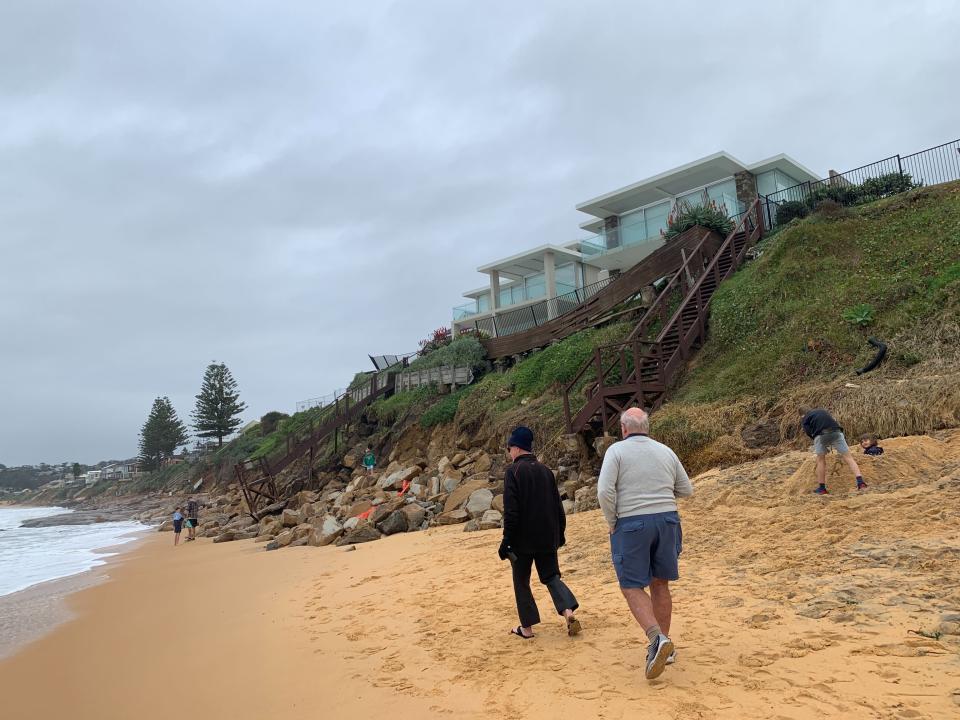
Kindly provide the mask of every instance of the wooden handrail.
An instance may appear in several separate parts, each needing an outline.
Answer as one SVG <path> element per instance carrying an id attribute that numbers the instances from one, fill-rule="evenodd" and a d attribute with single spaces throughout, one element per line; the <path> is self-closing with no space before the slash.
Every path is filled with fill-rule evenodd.
<path id="1" fill-rule="evenodd" d="M 579 429 L 575 424 L 586 422 L 599 412 L 606 430 L 609 410 L 616 410 L 629 402 L 648 403 L 652 394 L 658 404 L 669 382 L 687 359 L 698 341 L 702 343 L 706 329 L 705 318 L 710 300 L 721 283 L 736 271 L 742 262 L 748 247 L 763 234 L 764 225 L 758 198 L 750 205 L 716 249 L 709 254 L 705 250 L 706 234 L 682 264 L 627 338 L 623 341 L 596 347 L 593 359 L 584 364 L 564 389 L 564 412 L 570 432 Z M 586 388 L 586 404 L 574 413 L 568 397 L 592 367 L 596 380 Z M 657 320 L 664 323 L 653 339 L 644 338 Z M 666 311 L 670 303 L 676 300 L 679 292 L 680 296 L 676 309 L 667 318 Z M 616 353 L 607 365 L 603 361 L 603 355 L 612 351 Z M 720 270 L 720 263 L 725 260 L 730 263 L 725 270 Z M 656 375 L 656 385 L 649 385 L 651 373 Z M 696 310 L 696 317 L 692 319 L 689 312 L 692 305 Z M 709 290 L 704 287 L 708 279 L 713 280 Z"/>

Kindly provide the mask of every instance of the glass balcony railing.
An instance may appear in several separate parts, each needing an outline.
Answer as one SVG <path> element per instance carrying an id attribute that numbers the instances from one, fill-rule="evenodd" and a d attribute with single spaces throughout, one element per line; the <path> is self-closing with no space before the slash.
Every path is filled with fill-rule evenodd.
<path id="1" fill-rule="evenodd" d="M 476 302 L 472 303 L 468 303 L 460 306 L 453 307 L 453 320 L 458 321 L 479 314 Z"/>

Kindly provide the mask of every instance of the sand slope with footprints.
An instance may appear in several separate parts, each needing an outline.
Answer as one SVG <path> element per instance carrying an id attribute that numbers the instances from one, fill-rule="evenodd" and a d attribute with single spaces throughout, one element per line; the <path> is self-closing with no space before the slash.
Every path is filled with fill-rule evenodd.
<path id="1" fill-rule="evenodd" d="M 349 642 L 356 680 L 426 699 L 435 715 L 516 718 L 581 717 L 622 718 L 652 709 L 667 718 L 812 718 L 816 717 L 913 718 L 957 717 L 960 711 L 960 636 L 937 633 L 944 616 L 960 612 L 960 431 L 947 431 L 936 436 L 888 440 L 882 458 L 860 458 L 870 489 L 858 494 L 840 461 L 831 462 L 828 498 L 813 497 L 813 459 L 800 451 L 699 477 L 696 496 L 682 506 L 685 538 L 681 582 L 676 585 L 674 634 L 680 661 L 652 684 L 642 678 L 643 636 L 628 615 L 610 567 L 604 525 L 598 512 L 570 516 L 567 547 L 560 552 L 566 581 L 582 601 L 583 636 L 567 638 L 542 586 L 535 590 L 544 620 L 535 641 L 523 642 L 505 632 L 515 622 L 508 568 L 496 558 L 497 532 L 465 534 L 448 528 L 395 538 L 336 556 L 333 566 L 312 585 L 307 622 L 320 644 L 332 633 Z M 338 628 L 320 618 L 337 618 Z"/>

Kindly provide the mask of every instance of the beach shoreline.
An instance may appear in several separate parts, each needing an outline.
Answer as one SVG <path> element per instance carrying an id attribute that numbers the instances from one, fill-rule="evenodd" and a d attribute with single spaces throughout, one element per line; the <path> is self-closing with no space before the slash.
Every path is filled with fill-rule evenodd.
<path id="1" fill-rule="evenodd" d="M 96 553 L 104 555 L 102 564 L 62 577 L 51 579 L 5 595 L 0 596 L 0 661 L 13 656 L 24 647 L 56 629 L 59 625 L 76 619 L 77 615 L 70 609 L 69 598 L 74 594 L 108 581 L 113 568 L 125 561 L 125 556 L 146 539 L 148 533 L 156 528 L 145 527 L 140 531 L 133 531 L 134 539 L 124 543 L 96 548 Z"/>

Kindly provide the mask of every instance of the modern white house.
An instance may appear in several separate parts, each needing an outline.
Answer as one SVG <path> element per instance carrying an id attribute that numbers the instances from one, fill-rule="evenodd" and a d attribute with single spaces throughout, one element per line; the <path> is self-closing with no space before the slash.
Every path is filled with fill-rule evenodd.
<path id="1" fill-rule="evenodd" d="M 80 476 L 85 478 L 85 485 L 87 486 L 94 485 L 102 479 L 102 470 L 89 470 L 84 476 Z"/>
<path id="2" fill-rule="evenodd" d="M 562 244 L 543 244 L 526 251 L 485 264 L 476 270 L 488 277 L 483 285 L 462 294 L 470 302 L 454 308 L 452 329 L 455 335 L 464 330 L 480 329 L 492 335 L 505 332 L 503 326 L 523 329 L 527 325 L 500 321 L 512 315 L 530 315 L 540 321 L 552 318 L 589 297 L 613 276 L 637 264 L 665 243 L 661 233 L 666 230 L 669 216 L 678 203 L 697 205 L 713 202 L 725 208 L 730 217 L 738 217 L 758 195 L 767 195 L 803 182 L 820 180 L 816 174 L 783 153 L 748 165 L 722 151 L 580 203 L 576 208 L 591 217 L 579 226 L 591 235 L 582 239 Z"/>

